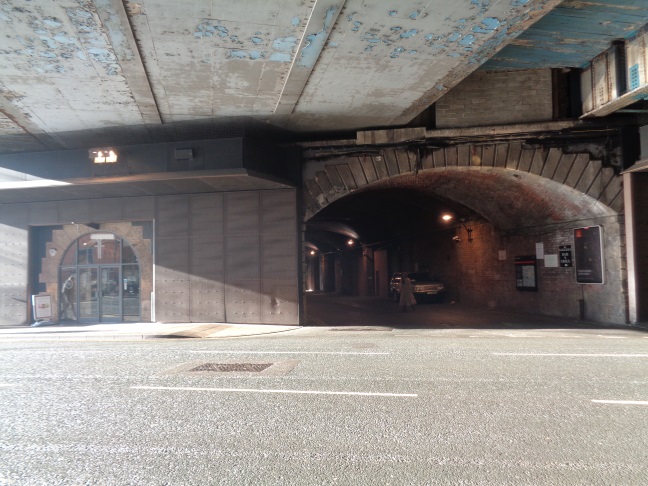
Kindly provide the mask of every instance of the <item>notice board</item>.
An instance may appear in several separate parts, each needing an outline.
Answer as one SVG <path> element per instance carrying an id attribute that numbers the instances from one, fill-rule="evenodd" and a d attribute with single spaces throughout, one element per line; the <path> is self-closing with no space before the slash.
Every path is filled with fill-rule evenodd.
<path id="1" fill-rule="evenodd" d="M 576 277 L 577 283 L 586 284 L 604 284 L 603 252 L 602 231 L 601 226 L 591 226 L 574 229 L 574 245 L 575 257 Z"/>
<path id="2" fill-rule="evenodd" d="M 535 255 L 529 255 L 525 256 L 515 256 L 515 263 L 516 287 L 519 290 L 537 291 L 537 260 Z"/>

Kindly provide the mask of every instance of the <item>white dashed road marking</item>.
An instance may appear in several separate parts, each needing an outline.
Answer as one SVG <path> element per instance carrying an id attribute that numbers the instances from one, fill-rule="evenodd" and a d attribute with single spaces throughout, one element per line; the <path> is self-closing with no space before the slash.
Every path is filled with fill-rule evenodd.
<path id="1" fill-rule="evenodd" d="M 198 350 L 189 352 L 194 353 L 201 353 L 224 354 L 300 354 L 323 355 L 388 355 L 391 353 L 385 352 L 328 352 L 320 351 L 322 352 L 312 351 L 224 351 Z"/>
<path id="2" fill-rule="evenodd" d="M 648 354 L 620 354 L 588 353 L 493 353 L 493 355 L 500 356 L 518 356 L 522 357 L 526 356 L 533 357 L 541 357 L 545 356 L 550 357 L 605 357 L 628 358 L 648 358 Z"/>
<path id="3" fill-rule="evenodd" d="M 366 396 L 385 397 L 418 397 L 418 394 L 375 393 L 363 392 L 320 391 L 314 390 L 292 390 L 270 389 L 249 389 L 227 388 L 209 388 L 187 387 L 164 387 L 142 386 L 132 386 L 131 389 L 148 390 L 188 391 L 201 391 L 224 392 L 256 393 L 275 394 L 303 394 L 326 395 Z"/>
<path id="4" fill-rule="evenodd" d="M 648 401 L 642 401 L 622 400 L 592 400 L 593 403 L 609 404 L 622 405 L 635 405 L 648 406 Z"/>

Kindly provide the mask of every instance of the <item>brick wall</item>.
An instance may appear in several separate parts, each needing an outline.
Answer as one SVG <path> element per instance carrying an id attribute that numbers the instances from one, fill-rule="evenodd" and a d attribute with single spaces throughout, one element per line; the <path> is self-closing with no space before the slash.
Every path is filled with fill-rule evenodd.
<path id="1" fill-rule="evenodd" d="M 438 128 L 482 126 L 529 122 L 550 121 L 553 116 L 552 91 L 552 78 L 550 68 L 540 70 L 508 71 L 491 72 L 487 71 L 476 71 L 439 100 L 436 104 L 436 120 Z"/>
<path id="2" fill-rule="evenodd" d="M 581 298 L 585 301 L 585 318 L 597 322 L 622 324 L 627 322 L 627 307 L 626 286 L 623 274 L 625 266 L 625 246 L 622 239 L 622 226 L 613 217 L 602 220 L 580 221 L 572 226 L 559 230 L 548 230 L 538 235 L 504 235 L 487 223 L 473 224 L 473 243 L 468 243 L 466 231 L 462 228 L 445 232 L 428 239 L 421 239 L 414 245 L 413 252 L 418 265 L 427 269 L 446 283 L 449 289 L 448 300 L 468 305 L 579 319 Z M 560 245 L 571 245 L 574 250 L 573 227 L 587 226 L 597 224 L 603 225 L 605 280 L 604 285 L 582 285 L 576 283 L 575 268 L 546 268 L 544 260 L 537 260 L 538 291 L 520 291 L 516 287 L 514 258 L 519 256 L 536 254 L 536 243 L 543 243 L 545 255 L 558 254 Z M 461 240 L 458 244 L 451 240 L 456 233 Z M 505 252 L 504 259 L 500 259 L 500 251 Z"/>

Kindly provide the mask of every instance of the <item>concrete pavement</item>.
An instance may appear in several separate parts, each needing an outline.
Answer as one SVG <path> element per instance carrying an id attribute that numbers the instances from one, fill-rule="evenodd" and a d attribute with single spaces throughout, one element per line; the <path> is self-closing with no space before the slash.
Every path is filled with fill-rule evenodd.
<path id="1" fill-rule="evenodd" d="M 13 340 L 126 340 L 176 338 L 232 338 L 270 334 L 298 329 L 300 326 L 237 324 L 207 323 L 120 323 L 118 324 L 57 325 L 37 327 L 21 326 L 0 328 L 0 341 Z"/>

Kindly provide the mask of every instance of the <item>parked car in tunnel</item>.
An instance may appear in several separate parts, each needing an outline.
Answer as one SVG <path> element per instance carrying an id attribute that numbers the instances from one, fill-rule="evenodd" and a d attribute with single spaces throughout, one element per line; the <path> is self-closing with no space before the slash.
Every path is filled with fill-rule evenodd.
<path id="1" fill-rule="evenodd" d="M 445 297 L 446 289 L 445 285 L 437 279 L 432 278 L 426 272 L 413 272 L 407 274 L 412 282 L 413 292 L 418 302 L 420 302 L 428 299 L 432 299 L 438 302 L 443 302 Z M 393 275 L 389 285 L 389 292 L 394 301 L 398 302 L 400 298 L 400 289 L 404 272 L 398 272 Z"/>

